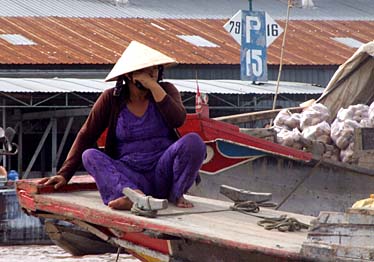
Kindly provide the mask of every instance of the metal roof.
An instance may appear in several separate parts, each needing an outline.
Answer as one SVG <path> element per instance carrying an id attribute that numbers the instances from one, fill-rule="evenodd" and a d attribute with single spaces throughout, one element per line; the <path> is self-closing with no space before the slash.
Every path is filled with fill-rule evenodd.
<path id="1" fill-rule="evenodd" d="M 241 9 L 249 9 L 248 0 L 216 0 L 212 1 L 190 0 L 94 0 L 47 0 L 0 0 L 0 16 L 12 17 L 17 16 L 38 16 L 73 17 L 95 17 L 118 18 L 153 18 L 202 19 L 207 18 L 212 19 L 229 18 Z M 374 20 L 373 9 L 374 11 L 374 1 L 370 0 L 313 0 L 314 8 L 301 8 L 301 0 L 298 0 L 291 12 L 290 19 L 313 20 Z M 282 19 L 286 16 L 287 4 L 287 0 L 255 0 L 253 3 L 253 10 L 265 10 L 275 19 Z"/>
<path id="2" fill-rule="evenodd" d="M 195 80 L 175 80 L 166 80 L 173 83 L 177 87 L 180 92 L 196 92 L 197 86 L 198 84 L 200 92 L 207 93 L 234 94 L 246 94 L 250 93 L 257 94 L 274 94 L 276 89 L 276 81 L 270 81 L 257 84 L 253 84 L 251 81 L 233 80 L 198 80 L 197 84 Z M 284 94 L 321 94 L 325 88 L 315 86 L 311 84 L 304 83 L 284 82 L 280 82 L 279 89 L 279 93 Z"/>
<path id="3" fill-rule="evenodd" d="M 0 37 L 0 65 L 19 64 L 106 64 L 110 65 L 115 63 L 131 40 L 137 40 L 176 59 L 181 64 L 240 64 L 240 47 L 228 33 L 224 30 L 223 25 L 228 21 L 224 19 L 126 19 L 102 18 L 14 17 L 0 17 L 0 34 L 14 34 L 21 35 L 37 44 L 31 45 L 14 45 Z M 361 42 L 366 43 L 374 39 L 374 21 L 312 21 L 308 20 L 298 21 L 294 20 L 289 23 L 283 63 L 287 65 L 340 65 L 357 50 L 333 39 L 337 37 L 349 37 Z M 268 65 L 279 65 L 279 60 L 282 37 L 278 38 L 268 49 Z M 177 35 L 199 36 L 218 46 L 216 47 L 200 47 L 182 39 Z M 278 20 L 279 24 L 284 28 L 286 22 Z"/>
<path id="4" fill-rule="evenodd" d="M 83 93 L 99 93 L 114 86 L 114 82 L 106 82 L 102 79 L 85 79 L 63 78 L 55 78 L 51 79 L 41 78 L 0 78 L 0 92 L 7 93 L 68 93 L 72 92 Z M 201 92 L 206 93 L 231 94 L 271 94 L 275 92 L 276 86 L 275 82 L 271 81 L 257 85 L 253 84 L 249 81 L 233 80 L 198 80 L 199 88 Z M 280 85 L 279 93 L 288 94 L 320 94 L 323 92 L 323 88 L 304 83 L 299 83 L 281 82 Z M 172 83 L 177 87 L 180 92 L 196 92 L 197 87 L 196 80 L 182 80 L 168 79 L 167 81 Z"/>

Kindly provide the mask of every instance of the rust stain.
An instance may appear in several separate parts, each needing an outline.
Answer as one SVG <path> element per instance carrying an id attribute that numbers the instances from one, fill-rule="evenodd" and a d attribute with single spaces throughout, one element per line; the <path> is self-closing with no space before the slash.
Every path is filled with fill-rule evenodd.
<path id="1" fill-rule="evenodd" d="M 219 19 L 134 19 L 112 18 L 69 18 L 47 17 L 0 17 L 0 34 L 20 34 L 34 41 L 38 45 L 22 46 L 15 46 L 0 38 L 0 64 L 111 64 L 115 63 L 131 40 L 137 40 L 174 58 L 182 64 L 239 64 L 240 58 L 240 47 L 224 29 L 223 26 L 227 20 Z M 338 65 L 342 63 L 354 53 L 355 49 L 346 46 L 333 40 L 332 37 L 351 37 L 364 43 L 374 40 L 374 21 L 315 21 L 291 20 L 289 24 L 284 59 L 284 65 Z M 198 35 L 214 43 L 220 47 L 197 47 L 177 37 L 177 35 Z M 282 39 L 281 35 L 268 50 L 268 65 L 278 65 Z M 277 21 L 281 26 L 285 28 L 285 21 Z"/>

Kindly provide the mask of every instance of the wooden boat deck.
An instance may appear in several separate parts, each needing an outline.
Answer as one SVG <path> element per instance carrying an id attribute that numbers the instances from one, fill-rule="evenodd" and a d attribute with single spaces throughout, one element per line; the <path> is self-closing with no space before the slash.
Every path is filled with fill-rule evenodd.
<path id="1" fill-rule="evenodd" d="M 295 256 L 300 252 L 302 243 L 306 240 L 307 231 L 291 232 L 280 232 L 276 230 L 269 231 L 257 225 L 259 218 L 229 210 L 229 206 L 233 203 L 191 196 L 185 196 L 194 203 L 194 208 L 188 209 L 178 208 L 170 204 L 168 209 L 160 211 L 157 218 L 148 218 L 136 216 L 129 211 L 123 211 L 113 210 L 103 204 L 98 192 L 99 191 L 76 191 L 64 193 L 38 194 L 34 195 L 35 210 L 49 212 L 99 225 L 117 229 L 126 232 L 141 232 L 146 230 L 189 239 L 225 245 L 239 248 L 256 250 L 258 249 L 273 253 L 288 253 Z M 309 223 L 314 217 L 281 212 L 263 208 L 256 215 L 271 217 L 277 217 L 282 214 L 286 214 L 297 219 L 302 222 Z"/>

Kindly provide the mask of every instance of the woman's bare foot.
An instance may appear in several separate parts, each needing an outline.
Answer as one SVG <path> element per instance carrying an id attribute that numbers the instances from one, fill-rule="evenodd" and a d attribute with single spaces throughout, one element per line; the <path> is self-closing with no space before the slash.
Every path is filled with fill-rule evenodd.
<path id="1" fill-rule="evenodd" d="M 119 198 L 118 198 L 109 202 L 108 205 L 109 207 L 113 209 L 124 210 L 130 210 L 133 204 L 131 200 L 127 197 L 121 197 Z"/>
<path id="2" fill-rule="evenodd" d="M 176 206 L 182 208 L 192 208 L 193 206 L 193 204 L 182 196 L 177 200 Z"/>
<path id="3" fill-rule="evenodd" d="M 128 197 L 124 196 L 111 201 L 108 204 L 109 207 L 113 209 L 124 210 L 129 210 L 132 208 L 133 204 L 133 203 Z M 145 194 L 140 190 L 136 189 L 133 191 L 135 191 L 143 195 Z"/>

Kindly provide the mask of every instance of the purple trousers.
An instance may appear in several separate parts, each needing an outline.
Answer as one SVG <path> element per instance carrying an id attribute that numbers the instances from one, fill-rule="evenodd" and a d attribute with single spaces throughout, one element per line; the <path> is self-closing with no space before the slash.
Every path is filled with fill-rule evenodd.
<path id="1" fill-rule="evenodd" d="M 195 133 L 189 133 L 178 140 L 166 149 L 157 162 L 153 170 L 141 173 L 132 169 L 121 160 L 114 160 L 104 153 L 96 149 L 89 149 L 85 151 L 82 156 L 83 164 L 86 170 L 94 177 L 104 204 L 123 196 L 122 190 L 126 187 L 133 189 L 138 189 L 146 194 L 158 198 L 165 198 L 174 204 L 192 186 L 198 175 L 199 170 L 205 157 L 206 147 L 200 136 Z"/>

